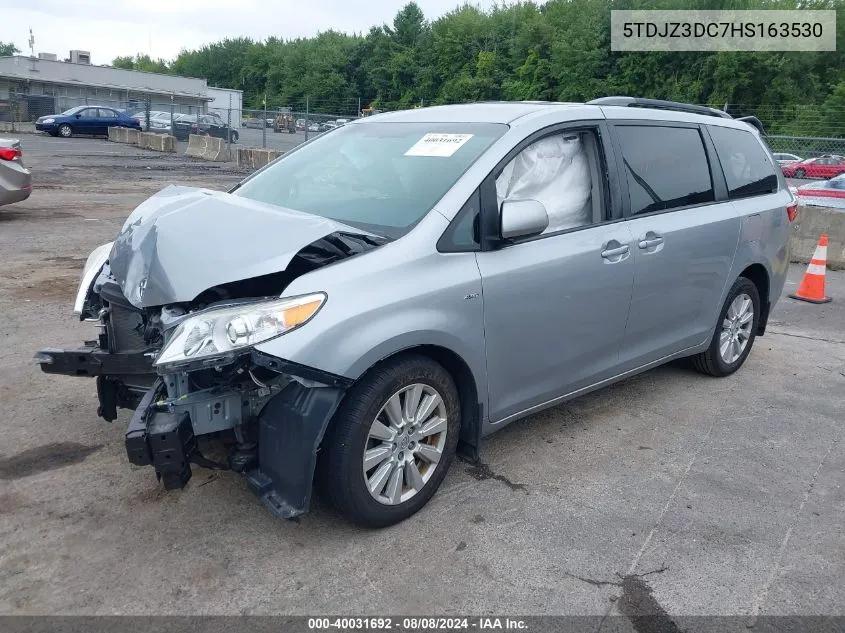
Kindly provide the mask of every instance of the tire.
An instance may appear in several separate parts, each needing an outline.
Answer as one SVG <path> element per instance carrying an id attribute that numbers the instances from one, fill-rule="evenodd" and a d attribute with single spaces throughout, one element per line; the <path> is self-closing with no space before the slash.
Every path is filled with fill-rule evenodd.
<path id="1" fill-rule="evenodd" d="M 759 293 L 755 284 L 745 277 L 739 277 L 732 286 L 722 307 L 710 345 L 707 350 L 693 357 L 692 362 L 695 369 L 702 373 L 717 377 L 725 377 L 735 372 L 745 361 L 753 346 L 761 313 Z M 734 318 L 738 311 L 731 309 L 735 302 L 744 303 L 738 299 L 743 296 L 750 300 L 752 312 L 751 317 L 747 322 L 751 324 L 747 331 L 744 324 L 738 327 L 737 324 L 747 316 L 745 312 L 741 312 L 741 318 Z M 736 343 L 727 343 L 726 355 L 721 349 L 724 343 L 723 334 L 727 334 L 729 341 L 733 338 L 741 343 L 744 331 L 748 335 L 745 344 L 736 356 Z M 732 329 L 725 327 L 730 321 Z M 736 338 L 732 335 L 736 331 Z"/>
<path id="2" fill-rule="evenodd" d="M 802 169 L 797 169 L 795 173 L 795 178 L 800 179 L 804 179 L 805 175 L 805 171 Z"/>
<path id="3" fill-rule="evenodd" d="M 427 503 L 441 484 L 455 455 L 460 425 L 460 409 L 457 389 L 451 376 L 441 365 L 424 356 L 408 355 L 393 359 L 375 367 L 352 387 L 334 416 L 322 444 L 317 467 L 317 487 L 322 496 L 346 519 L 363 527 L 378 528 L 395 524 L 413 515 Z M 438 402 L 434 394 L 440 395 L 440 402 L 431 412 L 422 414 L 432 423 L 413 424 L 403 415 L 399 415 L 405 427 L 398 433 L 388 420 L 387 409 L 388 401 L 395 401 L 401 413 L 415 389 L 420 394 L 418 415 L 430 402 Z M 379 439 L 371 436 L 377 422 L 380 426 L 379 433 L 389 432 L 394 439 Z M 439 451 L 439 459 L 434 464 L 422 456 Z M 364 462 L 365 452 L 371 453 L 372 464 L 368 469 Z M 434 428 L 444 429 L 424 437 L 420 433 Z M 417 485 L 412 487 L 409 479 L 415 472 Z M 370 493 L 368 480 L 376 490 Z M 379 450 L 387 455 L 378 459 Z"/>
<path id="4" fill-rule="evenodd" d="M 239 134 L 236 132 L 232 132 L 231 135 L 231 141 L 232 143 L 236 143 L 237 142 L 239 138 Z"/>
<path id="5" fill-rule="evenodd" d="M 58 128 L 58 135 L 64 138 L 70 138 L 73 133 L 71 126 L 67 124 L 61 124 Z"/>

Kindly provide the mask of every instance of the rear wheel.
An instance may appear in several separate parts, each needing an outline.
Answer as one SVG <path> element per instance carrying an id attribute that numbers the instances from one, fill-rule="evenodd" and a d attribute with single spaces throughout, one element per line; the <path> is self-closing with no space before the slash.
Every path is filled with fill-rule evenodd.
<path id="1" fill-rule="evenodd" d="M 802 169 L 797 169 L 795 173 L 795 177 L 799 179 L 803 179 L 805 176 L 805 171 Z"/>
<path id="2" fill-rule="evenodd" d="M 740 277 L 733 285 L 723 305 L 711 343 L 707 350 L 693 357 L 693 365 L 698 371 L 717 377 L 722 377 L 732 374 L 742 365 L 750 352 L 755 339 L 760 313 L 760 300 L 756 285 L 745 277 Z"/>
<path id="3" fill-rule="evenodd" d="M 67 124 L 61 124 L 58 129 L 58 133 L 60 137 L 66 138 L 70 138 L 73 133 L 72 128 Z"/>
<path id="4" fill-rule="evenodd" d="M 455 453 L 460 425 L 460 411 L 457 389 L 449 373 L 436 362 L 421 356 L 406 356 L 390 361 L 374 369 L 351 389 L 335 416 L 323 442 L 318 469 L 318 485 L 323 494 L 341 514 L 354 523 L 368 527 L 384 527 L 406 519 L 423 507 L 434 494 L 444 478 Z"/>

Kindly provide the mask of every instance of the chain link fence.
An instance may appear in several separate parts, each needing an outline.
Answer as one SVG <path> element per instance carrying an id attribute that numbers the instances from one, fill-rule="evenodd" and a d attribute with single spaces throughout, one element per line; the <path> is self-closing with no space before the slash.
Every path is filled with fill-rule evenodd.
<path id="1" fill-rule="evenodd" d="M 807 137 L 772 135 L 767 135 L 766 140 L 773 152 L 791 154 L 802 159 L 832 156 L 830 157 L 845 157 L 845 138 L 821 137 Z"/>
<path id="2" fill-rule="evenodd" d="M 23 132 L 39 117 L 62 112 L 77 106 L 102 106 L 120 110 L 139 119 L 144 129 L 175 135 L 179 141 L 187 141 L 188 134 L 197 133 L 224 138 L 229 144 L 288 151 L 315 136 L 360 117 L 378 113 L 384 109 L 371 108 L 369 103 L 356 98 L 316 99 L 309 96 L 283 103 L 269 99 L 260 108 L 213 108 L 201 97 L 170 97 L 128 92 L 115 97 L 115 91 L 109 91 L 109 96 L 70 96 L 66 94 L 39 95 L 11 90 L 4 96 L 0 93 L 0 121 L 20 125 Z M 754 115 L 762 121 L 767 131 L 766 138 L 773 152 L 792 154 L 801 158 L 845 155 L 845 108 L 840 112 L 834 109 L 803 105 L 787 106 L 747 106 L 738 104 L 728 106 L 728 112 L 735 117 Z M 424 107 L 426 103 L 420 102 L 412 107 Z M 819 135 L 818 130 L 829 130 L 827 134 Z"/>
<path id="3" fill-rule="evenodd" d="M 317 135 L 345 124 L 354 119 L 380 112 L 357 99 L 334 99 L 312 100 L 308 97 L 282 104 L 269 100 L 265 108 L 208 108 L 208 114 L 216 118 L 219 124 L 225 124 L 233 129 L 232 136 L 244 146 L 274 149 L 278 151 L 287 151 Z"/>

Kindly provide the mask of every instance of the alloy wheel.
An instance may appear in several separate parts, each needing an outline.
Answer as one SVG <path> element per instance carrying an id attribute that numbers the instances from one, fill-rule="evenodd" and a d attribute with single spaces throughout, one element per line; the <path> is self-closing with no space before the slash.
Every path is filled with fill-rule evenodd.
<path id="1" fill-rule="evenodd" d="M 735 297 L 731 303 L 723 320 L 719 344 L 720 355 L 723 361 L 730 365 L 737 361 L 745 350 L 751 336 L 751 329 L 753 324 L 754 306 L 751 298 L 748 294 L 742 293 Z"/>
<path id="2" fill-rule="evenodd" d="M 374 419 L 369 430 L 363 457 L 363 473 L 366 486 L 374 500 L 386 505 L 397 505 L 408 500 L 421 491 L 437 469 L 445 447 L 448 424 L 445 402 L 437 390 L 426 384 L 415 383 L 398 390 L 388 399 Z"/>

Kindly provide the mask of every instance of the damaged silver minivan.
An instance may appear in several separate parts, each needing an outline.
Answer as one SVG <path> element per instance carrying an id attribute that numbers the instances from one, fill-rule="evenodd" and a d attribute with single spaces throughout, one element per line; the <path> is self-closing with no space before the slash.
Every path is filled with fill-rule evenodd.
<path id="1" fill-rule="evenodd" d="M 709 108 L 615 96 L 586 104 L 496 103 L 436 107 L 367 117 L 315 138 L 224 192 L 170 186 L 140 205 L 128 218 L 115 241 L 95 249 L 86 263 L 74 310 L 100 329 L 96 338 L 78 349 L 44 349 L 36 356 L 44 372 L 96 378 L 100 417 L 113 422 L 120 408 L 134 409 L 124 440 L 131 463 L 152 466 L 166 489 L 183 488 L 191 476 L 191 465 L 238 470 L 272 513 L 289 519 L 308 510 L 313 482 L 346 518 L 367 526 L 386 526 L 408 517 L 430 500 L 457 452 L 476 460 L 480 438 L 518 418 L 676 358 L 689 357 L 702 372 L 726 377 L 743 364 L 782 290 L 788 263 L 787 241 L 795 203 L 753 120 L 746 123 Z M 213 461 L 198 438 L 223 440 L 228 458 Z"/>

